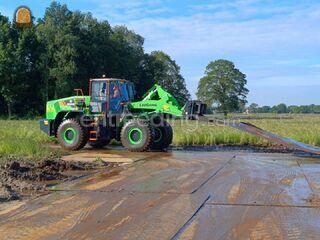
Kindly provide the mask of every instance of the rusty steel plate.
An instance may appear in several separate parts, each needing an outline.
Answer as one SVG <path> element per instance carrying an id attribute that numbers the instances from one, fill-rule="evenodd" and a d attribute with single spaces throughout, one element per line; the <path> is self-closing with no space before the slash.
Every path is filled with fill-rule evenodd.
<path id="1" fill-rule="evenodd" d="M 160 153 L 152 157 L 134 163 L 114 173 L 103 172 L 73 182 L 65 184 L 50 194 L 0 210 L 0 239 L 198 239 L 320 239 L 319 177 L 320 165 L 317 159 L 303 158 L 288 154 L 271 154 L 236 152 L 214 152 L 210 153 L 188 152 L 174 152 L 170 153 Z"/>
<path id="2" fill-rule="evenodd" d="M 219 171 L 234 158 L 234 153 L 223 152 L 215 153 L 187 152 L 170 152 L 166 153 L 158 153 L 153 156 L 144 158 L 143 161 L 136 162 L 126 167 L 125 171 L 116 169 L 112 172 L 101 172 L 70 184 L 62 185 L 54 189 L 56 190 L 91 190 L 111 192 L 136 192 L 155 193 L 159 192 L 166 193 L 190 193 L 194 192 L 215 173 Z"/>
<path id="3" fill-rule="evenodd" d="M 310 206 L 316 205 L 320 206 L 320 195 L 316 193 L 312 186 L 313 182 L 309 175 L 298 164 L 295 157 L 291 156 L 291 161 L 279 154 L 271 154 L 267 158 L 268 154 L 252 154 L 243 156 L 238 155 L 227 168 L 220 172 L 220 174 L 206 184 L 202 190 L 212 195 L 211 202 L 215 203 L 240 204 L 255 204 L 262 205 L 266 204 L 273 205 L 293 205 Z"/>
<path id="4" fill-rule="evenodd" d="M 197 216 L 184 227 L 180 231 L 174 238 L 182 240 L 187 239 L 199 239 L 203 240 L 222 239 L 232 239 L 236 240 L 243 239 L 291 239 L 295 240 L 306 239 L 319 239 L 320 235 L 320 212 L 319 208 L 284 207 L 256 206 L 234 206 L 212 205 L 208 204 L 200 210 Z"/>

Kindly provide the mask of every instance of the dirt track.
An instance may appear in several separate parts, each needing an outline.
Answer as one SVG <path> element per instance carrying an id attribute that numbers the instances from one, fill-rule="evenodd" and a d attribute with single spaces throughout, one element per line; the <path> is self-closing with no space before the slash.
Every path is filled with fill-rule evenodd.
<path id="1" fill-rule="evenodd" d="M 110 151 L 108 157 L 120 160 L 124 158 L 127 163 L 131 159 L 133 163 L 125 167 L 122 171 L 118 169 L 93 175 L 56 187 L 53 193 L 0 211 L 0 238 L 7 239 L 178 239 L 320 239 L 320 159 L 299 157 L 291 154 L 235 152 L 185 152 L 130 154 L 124 151 Z"/>

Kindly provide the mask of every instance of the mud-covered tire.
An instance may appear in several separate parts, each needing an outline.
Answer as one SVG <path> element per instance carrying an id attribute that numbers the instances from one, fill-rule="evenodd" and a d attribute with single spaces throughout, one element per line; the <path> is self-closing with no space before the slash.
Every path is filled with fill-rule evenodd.
<path id="1" fill-rule="evenodd" d="M 172 143 L 173 133 L 172 129 L 169 123 L 165 121 L 163 121 L 163 125 L 161 126 L 156 126 L 152 127 L 153 132 L 153 136 L 152 143 L 150 147 L 151 150 L 163 150 L 167 148 Z"/>
<path id="2" fill-rule="evenodd" d="M 81 126 L 79 122 L 75 119 L 68 119 L 64 121 L 63 121 L 58 128 L 57 133 L 57 138 L 62 148 L 66 149 L 67 150 L 79 150 L 83 148 L 86 144 L 88 140 L 88 134 L 86 129 Z"/>
<path id="3" fill-rule="evenodd" d="M 92 141 L 88 142 L 88 146 L 89 145 L 93 148 L 102 148 L 106 146 L 110 143 L 110 140 L 99 140 L 95 141 Z"/>
<path id="4" fill-rule="evenodd" d="M 150 146 L 152 139 L 152 133 L 150 125 L 148 121 L 135 119 L 137 120 L 131 120 L 124 125 L 121 131 L 121 141 L 123 146 L 128 150 L 134 152 L 139 152 L 146 151 Z"/>

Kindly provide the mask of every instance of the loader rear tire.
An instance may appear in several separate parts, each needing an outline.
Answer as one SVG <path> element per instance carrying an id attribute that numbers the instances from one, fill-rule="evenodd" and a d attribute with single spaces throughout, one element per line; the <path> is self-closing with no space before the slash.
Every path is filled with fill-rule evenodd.
<path id="1" fill-rule="evenodd" d="M 86 129 L 80 125 L 80 123 L 75 119 L 68 119 L 64 121 L 63 121 L 58 128 L 57 133 L 57 138 L 62 148 L 73 151 L 82 149 L 86 144 L 88 140 L 88 135 Z"/>
<path id="2" fill-rule="evenodd" d="M 123 127 L 121 131 L 121 141 L 123 146 L 128 150 L 134 152 L 142 152 L 147 150 L 150 146 L 152 139 L 152 134 L 150 125 L 148 121 L 135 119 L 136 120 L 131 120 L 126 123 Z"/>

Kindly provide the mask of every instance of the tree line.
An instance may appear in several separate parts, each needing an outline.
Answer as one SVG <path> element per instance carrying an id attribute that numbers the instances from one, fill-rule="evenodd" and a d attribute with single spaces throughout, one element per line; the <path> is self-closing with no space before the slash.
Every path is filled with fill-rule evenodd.
<path id="1" fill-rule="evenodd" d="M 146 53 L 143 47 L 145 38 L 123 26 L 112 26 L 106 21 L 99 21 L 89 13 L 83 13 L 79 11 L 70 11 L 67 5 L 54 2 L 46 9 L 44 18 L 38 19 L 30 28 L 17 28 L 7 17 L 0 14 L 0 115 L 34 116 L 44 114 L 46 101 L 72 95 L 74 88 L 82 88 L 88 95 L 88 79 L 105 76 L 116 78 L 123 78 L 134 82 L 139 96 L 143 95 L 154 83 L 159 83 L 176 97 L 181 104 L 190 98 L 184 79 L 180 73 L 180 68 L 174 60 L 164 52 L 158 51 Z"/>
<path id="2" fill-rule="evenodd" d="M 250 113 L 275 113 L 282 114 L 286 113 L 301 114 L 320 114 L 320 105 L 310 104 L 312 105 L 303 105 L 299 106 L 293 105 L 287 106 L 287 105 L 283 103 L 273 106 L 260 106 L 255 103 L 253 103 L 247 108 Z"/>

